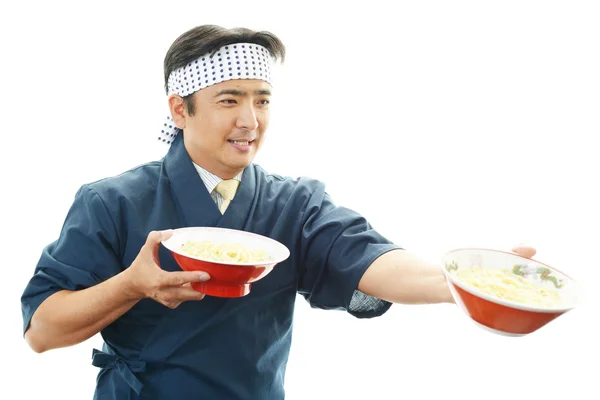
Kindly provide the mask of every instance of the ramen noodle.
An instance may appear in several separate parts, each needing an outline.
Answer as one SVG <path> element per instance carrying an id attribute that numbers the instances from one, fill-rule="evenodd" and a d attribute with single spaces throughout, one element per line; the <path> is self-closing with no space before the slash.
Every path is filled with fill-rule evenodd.
<path id="1" fill-rule="evenodd" d="M 480 266 L 469 268 L 462 268 L 457 271 L 456 275 L 461 281 L 470 286 L 474 287 L 487 294 L 503 300 L 511 301 L 531 306 L 547 308 L 557 306 L 561 299 L 559 292 L 555 288 L 541 286 L 521 276 L 515 274 L 510 270 L 503 270 L 491 268 L 484 268 Z"/>
<path id="2" fill-rule="evenodd" d="M 216 243 L 209 241 L 186 241 L 182 246 L 181 251 L 186 254 L 195 257 L 207 260 L 230 263 L 251 263 L 268 261 L 270 259 L 264 250 L 250 248 L 245 246 L 240 243 Z"/>

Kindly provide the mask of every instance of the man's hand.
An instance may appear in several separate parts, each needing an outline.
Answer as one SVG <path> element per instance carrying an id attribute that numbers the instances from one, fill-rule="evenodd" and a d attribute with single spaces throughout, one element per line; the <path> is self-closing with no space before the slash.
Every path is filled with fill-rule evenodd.
<path id="1" fill-rule="evenodd" d="M 521 256 L 528 258 L 532 258 L 536 253 L 536 249 L 530 247 L 523 244 L 519 244 L 512 248 L 513 252 Z"/>
<path id="2" fill-rule="evenodd" d="M 203 299 L 205 295 L 193 289 L 189 283 L 207 281 L 211 277 L 205 272 L 192 272 L 188 271 L 176 272 L 168 272 L 163 270 L 159 264 L 158 251 L 162 240 L 166 240 L 172 236 L 172 231 L 152 231 L 148 236 L 145 244 L 132 264 L 125 272 L 127 275 L 131 296 L 136 299 L 151 298 L 170 308 L 175 308 L 185 301 Z"/>

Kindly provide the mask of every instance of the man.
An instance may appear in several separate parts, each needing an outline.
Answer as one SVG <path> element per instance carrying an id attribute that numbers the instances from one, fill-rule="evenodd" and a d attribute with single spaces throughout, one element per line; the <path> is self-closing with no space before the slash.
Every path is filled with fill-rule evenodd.
<path id="1" fill-rule="evenodd" d="M 36 352 L 78 344 L 101 331 L 105 343 L 102 351 L 94 350 L 92 363 L 99 368 L 95 399 L 284 399 L 284 375 L 291 339 L 295 295 L 300 292 L 314 308 L 346 310 L 359 319 L 380 316 L 394 303 L 415 304 L 453 302 L 440 268 L 426 263 L 378 234 L 359 214 L 334 204 L 320 181 L 308 179 L 295 180 L 268 173 L 252 162 L 268 128 L 271 95 L 270 64 L 285 57 L 285 47 L 275 35 L 243 29 L 228 30 L 216 26 L 199 26 L 178 37 L 167 52 L 164 65 L 170 115 L 158 138 L 171 147 L 162 161 L 151 162 L 114 177 L 81 186 L 57 241 L 46 247 L 22 298 L 25 339 Z M 191 288 L 189 283 L 210 280 L 208 274 L 182 271 L 160 242 L 170 236 L 170 229 L 188 226 L 215 226 L 245 230 L 274 238 L 289 247 L 292 256 L 256 285 L 248 296 L 231 299 L 205 297 Z"/>

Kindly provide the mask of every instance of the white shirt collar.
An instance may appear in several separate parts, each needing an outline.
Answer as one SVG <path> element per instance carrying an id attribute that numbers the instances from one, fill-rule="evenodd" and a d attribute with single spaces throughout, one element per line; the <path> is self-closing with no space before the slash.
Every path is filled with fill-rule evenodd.
<path id="1" fill-rule="evenodd" d="M 212 193 L 214 189 L 223 179 L 215 175 L 194 163 L 194 167 L 195 167 L 206 187 L 209 193 L 213 194 Z M 232 178 L 241 182 L 243 172 L 242 170 L 239 174 Z"/>

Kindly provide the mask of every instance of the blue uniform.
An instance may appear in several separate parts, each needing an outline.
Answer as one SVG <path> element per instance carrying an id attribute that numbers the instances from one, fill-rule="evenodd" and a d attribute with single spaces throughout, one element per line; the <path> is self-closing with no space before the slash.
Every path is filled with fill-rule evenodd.
<path id="1" fill-rule="evenodd" d="M 186 301 L 174 310 L 150 299 L 144 299 L 100 333 L 105 341 L 102 351 L 94 350 L 92 363 L 100 368 L 94 399 L 265 399 L 276 400 L 284 398 L 284 374 L 291 343 L 293 314 L 296 294 L 300 293 L 315 308 L 345 310 L 360 318 L 375 317 L 385 312 L 391 304 L 383 302 L 374 308 L 357 311 L 349 307 L 361 276 L 376 257 L 399 247 L 380 235 L 357 213 L 333 204 L 322 183 L 307 178 L 291 179 L 269 174 L 256 164 L 247 167 L 236 195 L 223 216 L 206 189 L 187 152 L 180 133 L 163 160 L 145 164 L 120 175 L 82 186 L 77 193 L 58 239 L 44 249 L 34 274 L 22 295 L 22 309 L 25 331 L 37 307 L 49 296 L 61 290 L 79 290 L 93 286 L 123 271 L 133 262 L 150 231 L 193 226 L 212 226 L 245 230 L 270 237 L 283 243 L 291 250 L 291 256 L 260 281 L 253 284 L 250 294 L 241 298 L 226 299 L 207 296 L 203 301 Z M 162 268 L 169 271 L 181 270 L 167 250 L 161 245 L 159 255 Z"/>

